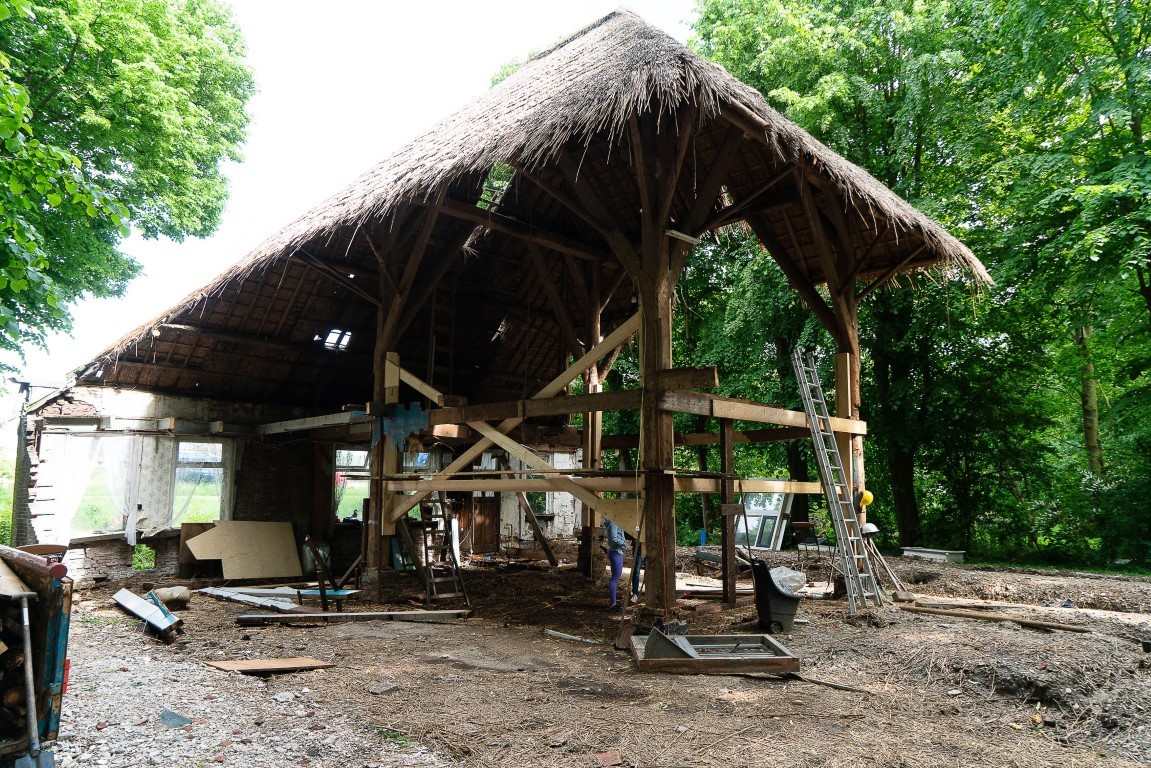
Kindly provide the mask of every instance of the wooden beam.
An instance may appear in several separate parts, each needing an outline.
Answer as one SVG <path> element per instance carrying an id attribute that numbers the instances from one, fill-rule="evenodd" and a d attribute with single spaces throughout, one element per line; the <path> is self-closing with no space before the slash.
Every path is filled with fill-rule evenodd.
<path id="1" fill-rule="evenodd" d="M 702 232 L 712 231 L 732 223 L 742 218 L 743 214 L 755 208 L 759 210 L 761 201 L 779 182 L 792 177 L 793 171 L 789 166 L 758 187 L 741 201 L 737 201 L 728 207 L 714 213 L 701 227 Z M 784 201 L 789 202 L 793 199 L 789 196 L 773 200 L 769 205 L 774 205 Z"/>
<path id="2" fill-rule="evenodd" d="M 364 412 L 346 411 L 339 413 L 275 422 L 259 425 L 255 429 L 257 435 L 270 435 L 306 431 L 319 428 L 347 425 L 365 418 Z"/>
<path id="3" fill-rule="evenodd" d="M 555 478 L 542 478 L 479 479 L 475 478 L 453 479 L 433 477 L 404 480 L 388 479 L 389 487 L 398 492 L 415 492 L 417 496 L 440 492 L 565 492 Z M 818 495 L 822 493 L 821 483 L 749 478 L 733 480 L 735 493 L 792 493 Z M 643 489 L 643 479 L 632 476 L 572 478 L 585 490 L 600 493 L 637 493 Z M 700 493 L 717 494 L 721 492 L 722 479 L 699 477 L 674 477 L 673 484 L 675 493 Z"/>
<path id="4" fill-rule="evenodd" d="M 796 439 L 810 439 L 810 430 L 805 427 L 776 427 L 768 429 L 737 431 L 733 432 L 733 442 L 757 444 L 777 442 Z M 719 445 L 719 433 L 700 433 L 676 433 L 674 438 L 676 446 Z M 603 449 L 617 449 L 639 447 L 639 434 L 618 434 L 603 436 L 602 445 Z"/>
<path id="5" fill-rule="evenodd" d="M 431 424 L 457 424 L 475 421 L 489 421 L 499 419 L 518 418 L 522 419 L 598 411 L 633 410 L 639 408 L 644 393 L 640 390 L 624 390 L 581 395 L 552 397 L 548 398 L 487 403 L 438 409 L 429 414 Z"/>
<path id="6" fill-rule="evenodd" d="M 735 516 L 725 512 L 722 517 L 721 556 L 723 597 L 728 605 L 734 606 L 736 598 L 736 584 L 738 573 L 735 542 L 737 523 Z M 725 418 L 720 420 L 720 443 L 721 473 L 727 477 L 720 481 L 720 498 L 721 510 L 731 505 L 734 499 L 734 483 L 731 478 L 734 474 L 734 458 L 733 421 Z"/>
<path id="7" fill-rule="evenodd" d="M 408 256 L 403 275 L 399 283 L 399 290 L 387 308 L 387 312 L 379 331 L 383 340 L 383 346 L 390 350 L 394 348 L 398 337 L 398 327 L 407 302 L 410 296 L 415 279 L 430 241 L 446 192 L 446 187 L 440 191 L 432 206 L 428 209 L 416 240 Z"/>
<path id="8" fill-rule="evenodd" d="M 639 269 L 639 257 L 633 245 L 625 234 L 624 229 L 618 218 L 610 210 L 594 193 L 588 183 L 580 183 L 579 166 L 566 151 L 561 151 L 557 157 L 557 164 L 579 202 L 595 217 L 605 223 L 606 229 L 603 233 L 611 250 L 628 271 L 635 271 Z"/>
<path id="9" fill-rule="evenodd" d="M 803 413 L 757 403 L 703 393 L 681 391 L 660 393 L 658 405 L 660 410 L 744 421 L 775 424 L 790 427 L 800 427 L 807 424 L 807 416 Z M 830 421 L 834 431 L 857 435 L 867 434 L 866 422 L 850 419 L 832 417 Z"/>
<path id="10" fill-rule="evenodd" d="M 457 264 L 457 257 L 467 244 L 476 228 L 468 228 L 449 243 L 423 281 L 411 287 L 397 330 L 397 338 L 402 337 L 423 307 L 434 293 L 443 279 Z"/>
<path id="11" fill-rule="evenodd" d="M 801 202 L 811 229 L 817 257 L 820 264 L 837 317 L 840 324 L 847 322 L 849 313 L 840 289 L 842 278 L 837 260 L 815 201 L 813 188 L 805 175 L 800 173 L 798 177 Z"/>
<path id="12" fill-rule="evenodd" d="M 445 395 L 410 372 L 401 367 L 399 373 L 399 380 L 416 390 L 417 392 L 426 397 L 438 406 L 443 406 L 445 402 Z"/>

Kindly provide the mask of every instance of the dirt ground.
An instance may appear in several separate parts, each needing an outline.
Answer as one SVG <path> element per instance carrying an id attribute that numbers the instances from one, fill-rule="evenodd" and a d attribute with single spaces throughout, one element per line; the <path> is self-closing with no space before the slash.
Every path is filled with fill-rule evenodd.
<path id="1" fill-rule="evenodd" d="M 637 672 L 628 654 L 611 649 L 619 619 L 606 611 L 606 592 L 572 571 L 537 567 L 467 569 L 473 618 L 446 624 L 383 622 L 257 628 L 237 626 L 235 616 L 257 610 L 197 595 L 183 614 L 187 634 L 169 646 L 143 633 L 111 604 L 111 585 L 77 594 L 72 635 L 73 680 L 99 681 L 67 697 L 61 752 L 76 764 L 110 765 L 361 766 L 370 765 L 595 766 L 597 754 L 618 752 L 623 766 L 1063 766 L 1151 764 L 1151 658 L 1138 641 L 1151 638 L 1151 579 L 985 568 L 893 560 L 892 565 L 920 599 L 934 605 L 997 601 L 996 612 L 1089 628 L 1090 634 L 1026 629 L 1020 625 L 911 613 L 889 606 L 849 618 L 843 601 L 813 600 L 802 603 L 793 632 L 778 638 L 801 659 L 803 676 L 862 689 L 858 692 L 760 676 L 675 676 Z M 161 734 L 169 729 L 139 724 L 140 714 L 117 718 L 114 728 L 99 704 L 142 695 L 132 670 L 142 657 L 164 668 L 165 697 L 194 721 L 180 733 L 183 759 L 173 763 L 164 749 L 111 751 L 116 730 L 137 726 Z M 336 664 L 330 669 L 257 679 L 211 670 L 204 660 L 310 656 Z M 721 611 L 684 611 L 691 633 L 756 631 L 753 605 Z M 419 587 L 412 576 L 395 576 L 385 583 L 385 601 L 377 604 L 374 587 L 351 610 L 409 609 Z M 602 641 L 600 645 L 553 639 L 544 628 Z M 773 564 L 796 565 L 795 553 L 774 553 Z M 687 600 L 684 607 L 713 606 L 714 600 Z M 286 743 L 302 745 L 277 754 L 268 751 Z"/>

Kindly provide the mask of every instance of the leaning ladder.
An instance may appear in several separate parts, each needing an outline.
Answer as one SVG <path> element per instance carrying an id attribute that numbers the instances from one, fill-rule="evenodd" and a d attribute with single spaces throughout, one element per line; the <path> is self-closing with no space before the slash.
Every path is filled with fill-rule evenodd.
<path id="1" fill-rule="evenodd" d="M 850 614 L 854 615 L 860 607 L 880 604 L 879 590 L 860 528 L 851 492 L 828 412 L 826 402 L 812 353 L 796 349 L 792 352 L 792 361 L 812 436 L 821 482 L 828 501 L 844 573 Z"/>

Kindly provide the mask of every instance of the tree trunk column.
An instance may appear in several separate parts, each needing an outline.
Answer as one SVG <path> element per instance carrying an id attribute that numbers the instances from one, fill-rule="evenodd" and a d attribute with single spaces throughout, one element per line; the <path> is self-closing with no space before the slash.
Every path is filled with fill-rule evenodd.
<path id="1" fill-rule="evenodd" d="M 646 586 L 645 605 L 652 617 L 669 620 L 675 617 L 675 572 L 674 457 L 673 414 L 659 410 L 658 371 L 672 367 L 671 285 L 664 274 L 661 284 L 641 286 L 640 297 L 643 320 L 641 374 L 644 392 L 641 414 L 641 459 L 644 472 L 644 503 L 643 507 Z"/>

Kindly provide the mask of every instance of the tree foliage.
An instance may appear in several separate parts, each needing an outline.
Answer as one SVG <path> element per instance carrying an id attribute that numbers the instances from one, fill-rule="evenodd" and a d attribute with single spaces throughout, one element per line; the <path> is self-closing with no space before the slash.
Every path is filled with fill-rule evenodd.
<path id="1" fill-rule="evenodd" d="M 225 7 L 213 0 L 0 0 L 0 188 L 4 212 L 0 227 L 0 346 L 10 349 L 41 341 L 47 331 L 68 328 L 67 304 L 86 293 L 97 296 L 117 295 L 138 268 L 118 247 L 132 227 L 147 237 L 206 236 L 218 226 L 227 192 L 222 163 L 236 159 L 248 120 L 245 105 L 253 90 L 252 76 L 243 62 L 243 42 Z"/>
<path id="2" fill-rule="evenodd" d="M 1151 401 L 1151 235 L 1143 122 L 1151 92 L 1148 67 L 1151 5 L 1147 0 L 954 0 L 946 1 L 700 0 L 695 47 L 761 91 L 776 108 L 958 233 L 988 265 L 998 285 L 976 294 L 960 281 L 917 281 L 913 290 L 878 292 L 861 308 L 865 419 L 869 422 L 868 483 L 881 501 L 871 512 L 885 525 L 898 527 L 901 540 L 967 548 L 992 556 L 1073 561 L 1151 558 L 1148 484 Z M 747 341 L 750 361 L 788 322 L 764 312 L 766 323 Z M 731 293 L 723 316 L 755 313 L 761 301 L 745 289 Z M 711 251 L 710 260 L 747 264 L 745 249 Z M 733 337 L 699 344 L 701 356 L 736 343 Z M 761 291 L 773 292 L 772 278 L 756 276 Z"/>

